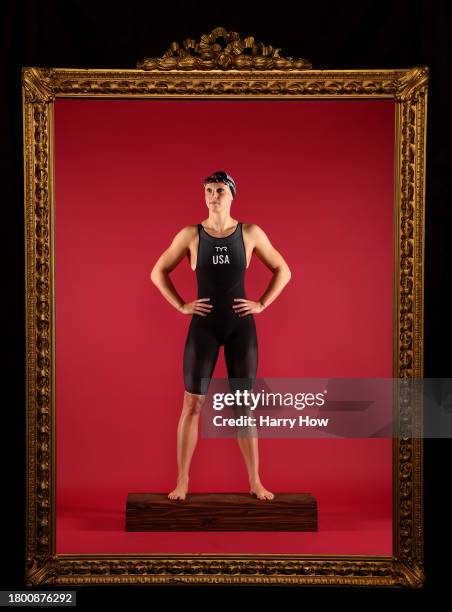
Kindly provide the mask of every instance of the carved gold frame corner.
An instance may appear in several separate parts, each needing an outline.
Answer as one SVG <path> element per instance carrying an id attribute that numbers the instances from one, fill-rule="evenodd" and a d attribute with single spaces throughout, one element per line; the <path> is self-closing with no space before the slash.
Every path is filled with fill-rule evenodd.
<path id="1" fill-rule="evenodd" d="M 23 111 L 25 218 L 27 508 L 26 543 L 26 581 L 29 586 L 99 584 L 239 584 L 396 586 L 421 587 L 424 581 L 423 559 L 422 438 L 395 437 L 393 444 L 393 553 L 392 557 L 299 555 L 79 555 L 55 554 L 55 296 L 53 107 L 55 99 L 68 97 L 103 98 L 275 98 L 300 99 L 387 98 L 396 101 L 394 257 L 395 262 L 393 378 L 423 378 L 424 204 L 425 200 L 426 112 L 429 71 L 427 67 L 384 70 L 314 70 L 307 60 L 280 57 L 278 49 L 255 42 L 253 37 L 242 38 L 236 33 L 217 28 L 197 42 L 191 39 L 172 44 L 162 58 L 145 58 L 134 70 L 112 70 L 23 67 L 22 72 Z M 402 419 L 413 418 L 407 407 L 403 415 L 394 415 L 397 432 Z"/>

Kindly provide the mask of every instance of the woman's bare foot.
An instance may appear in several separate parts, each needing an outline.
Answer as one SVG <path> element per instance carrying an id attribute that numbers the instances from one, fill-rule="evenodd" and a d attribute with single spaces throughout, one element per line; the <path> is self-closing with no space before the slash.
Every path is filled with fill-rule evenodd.
<path id="1" fill-rule="evenodd" d="M 186 498 L 186 494 L 188 489 L 188 478 L 178 478 L 176 487 L 173 491 L 168 494 L 168 498 L 177 500 L 178 499 L 183 500 Z"/>
<path id="2" fill-rule="evenodd" d="M 260 481 L 256 481 L 250 484 L 251 487 L 250 492 L 251 495 L 255 495 L 259 499 L 264 500 L 268 499 L 270 500 L 274 498 L 274 494 L 266 489 L 265 488 Z"/>

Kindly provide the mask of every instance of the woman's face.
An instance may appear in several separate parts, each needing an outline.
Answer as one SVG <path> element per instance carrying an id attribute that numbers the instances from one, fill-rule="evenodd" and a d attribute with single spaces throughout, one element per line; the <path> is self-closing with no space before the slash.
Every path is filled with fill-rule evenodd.
<path id="1" fill-rule="evenodd" d="M 217 212 L 230 207 L 233 197 L 229 186 L 221 182 L 214 183 L 206 183 L 204 187 L 205 193 L 205 199 L 207 207 L 213 212 Z"/>

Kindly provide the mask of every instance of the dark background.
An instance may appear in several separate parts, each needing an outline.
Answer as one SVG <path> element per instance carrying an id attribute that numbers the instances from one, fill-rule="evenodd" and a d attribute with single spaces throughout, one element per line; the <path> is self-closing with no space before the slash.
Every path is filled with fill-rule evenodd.
<path id="1" fill-rule="evenodd" d="M 145 57 L 160 57 L 171 42 L 200 36 L 220 26 L 281 49 L 281 56 L 303 57 L 311 61 L 314 69 L 406 68 L 426 65 L 430 68 L 426 179 L 425 317 L 425 377 L 451 377 L 450 343 L 452 302 L 447 293 L 449 286 L 452 164 L 449 144 L 452 135 L 451 108 L 451 3 L 441 0 L 379 2 L 375 1 L 343 2 L 331 4 L 315 2 L 182 2 L 141 3 L 131 0 L 116 5 L 111 2 L 46 0 L 26 2 L 7 0 L 1 4 L 0 58 L 1 100 L 2 219 L 3 270 L 8 284 L 2 298 L 7 306 L 4 322 L 7 332 L 7 367 L 2 397 L 3 416 L 2 507 L 2 563 L 0 589 L 24 589 L 25 480 L 24 277 L 24 241 L 21 66 L 92 68 L 135 68 L 137 62 Z M 450 440 L 425 440 L 425 560 L 427 580 L 424 588 L 418 591 L 394 589 L 354 589 L 354 596 L 362 601 L 379 600 L 389 595 L 392 601 L 430 597 L 446 590 L 446 560 L 450 540 L 444 495 L 448 482 Z M 306 603 L 306 595 L 345 594 L 353 589 L 293 587 L 161 587 L 157 590 L 144 587 L 118 587 L 84 587 L 77 589 L 78 605 L 101 602 L 105 603 L 132 604 L 140 600 L 155 603 L 156 594 L 169 599 L 177 595 L 192 603 L 219 595 L 222 601 L 246 594 L 271 601 L 294 594 L 300 604 Z M 11 538 L 10 546 L 4 546 L 9 534 Z"/>

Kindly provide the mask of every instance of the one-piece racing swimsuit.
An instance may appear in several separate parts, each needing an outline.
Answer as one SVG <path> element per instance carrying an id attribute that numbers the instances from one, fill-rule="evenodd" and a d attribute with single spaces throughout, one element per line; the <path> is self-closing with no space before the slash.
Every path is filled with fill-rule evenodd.
<path id="1" fill-rule="evenodd" d="M 258 357 L 258 348 L 255 321 L 252 313 L 241 317 L 231 307 L 242 303 L 234 302 L 234 298 L 246 298 L 244 283 L 246 267 L 246 255 L 243 237 L 242 223 L 238 222 L 234 232 L 227 237 L 217 238 L 207 233 L 201 224 L 198 224 L 199 242 L 196 269 L 198 288 L 198 298 L 211 298 L 206 303 L 214 306 L 206 316 L 194 314 L 191 320 L 185 345 L 183 364 L 185 389 L 192 394 L 206 394 L 217 360 L 220 346 L 224 344 L 224 353 L 229 379 L 240 389 L 251 389 L 256 376 Z"/>

